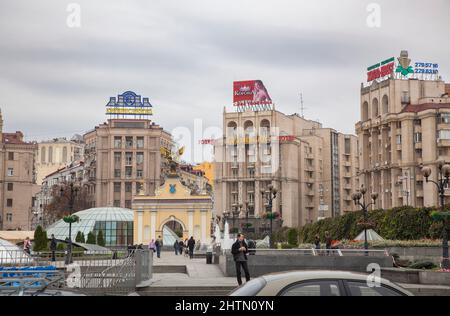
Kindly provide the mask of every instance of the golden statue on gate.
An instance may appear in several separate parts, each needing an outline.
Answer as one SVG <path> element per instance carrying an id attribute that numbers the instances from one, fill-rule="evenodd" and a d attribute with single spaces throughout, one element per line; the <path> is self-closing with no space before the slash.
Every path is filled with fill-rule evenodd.
<path id="1" fill-rule="evenodd" d="M 170 173 L 172 174 L 176 174 L 176 169 L 180 161 L 180 159 L 184 152 L 184 146 L 174 152 L 171 150 L 165 147 L 161 147 L 160 149 L 161 155 L 163 158 L 167 159 L 168 162 L 170 167 Z"/>

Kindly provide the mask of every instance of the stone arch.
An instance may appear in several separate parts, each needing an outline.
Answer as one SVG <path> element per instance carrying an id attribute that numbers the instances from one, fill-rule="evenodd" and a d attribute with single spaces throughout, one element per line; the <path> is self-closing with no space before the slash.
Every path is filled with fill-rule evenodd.
<path id="1" fill-rule="evenodd" d="M 170 216 L 162 221 L 161 222 L 159 226 L 159 227 L 158 231 L 162 231 L 163 229 L 166 224 L 173 221 L 178 222 L 181 226 L 184 232 L 188 231 L 187 227 L 186 226 L 183 221 L 173 215 Z"/>

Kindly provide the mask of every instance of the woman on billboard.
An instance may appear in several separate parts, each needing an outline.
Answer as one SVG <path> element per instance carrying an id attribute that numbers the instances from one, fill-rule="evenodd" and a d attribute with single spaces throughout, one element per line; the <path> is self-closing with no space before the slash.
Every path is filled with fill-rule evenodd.
<path id="1" fill-rule="evenodd" d="M 266 89 L 261 80 L 256 80 L 255 83 L 253 91 L 253 103 L 269 102 L 272 100 L 271 99 Z"/>

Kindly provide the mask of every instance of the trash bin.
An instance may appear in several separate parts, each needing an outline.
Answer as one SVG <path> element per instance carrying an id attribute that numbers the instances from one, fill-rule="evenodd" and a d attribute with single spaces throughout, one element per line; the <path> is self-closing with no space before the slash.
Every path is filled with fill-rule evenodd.
<path id="1" fill-rule="evenodd" d="M 209 252 L 206 252 L 206 264 L 212 264 L 212 259 L 213 255 L 211 251 L 207 251 Z"/>

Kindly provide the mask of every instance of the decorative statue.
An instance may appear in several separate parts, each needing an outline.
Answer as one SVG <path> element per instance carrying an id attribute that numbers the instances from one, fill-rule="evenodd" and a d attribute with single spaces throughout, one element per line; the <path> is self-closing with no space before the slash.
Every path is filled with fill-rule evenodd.
<path id="1" fill-rule="evenodd" d="M 161 147 L 160 150 L 162 157 L 168 160 L 169 165 L 171 174 L 176 174 L 176 170 L 179 163 L 180 159 L 184 152 L 184 146 L 174 152 L 164 147 Z"/>

